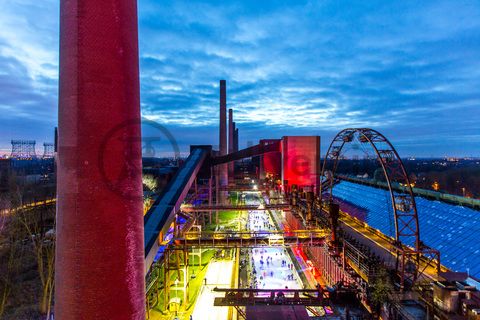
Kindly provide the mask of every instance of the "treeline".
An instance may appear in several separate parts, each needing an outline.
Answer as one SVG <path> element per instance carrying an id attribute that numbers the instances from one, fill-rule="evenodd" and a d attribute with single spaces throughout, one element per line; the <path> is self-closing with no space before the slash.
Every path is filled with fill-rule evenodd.
<path id="1" fill-rule="evenodd" d="M 405 168 L 409 175 L 410 181 L 416 185 L 414 186 L 419 188 L 480 199 L 480 166 L 476 160 L 466 160 L 455 162 L 448 162 L 443 160 L 433 159 L 428 160 L 410 160 L 404 161 Z M 377 160 L 375 159 L 364 159 L 360 160 L 340 160 L 337 169 L 337 173 L 358 176 L 364 176 L 366 173 L 369 177 L 380 181 L 384 180 L 383 172 Z"/>

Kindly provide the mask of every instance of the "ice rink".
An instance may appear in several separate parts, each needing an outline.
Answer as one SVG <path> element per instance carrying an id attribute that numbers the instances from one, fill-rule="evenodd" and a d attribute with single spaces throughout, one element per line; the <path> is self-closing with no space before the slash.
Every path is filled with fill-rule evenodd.
<path id="1" fill-rule="evenodd" d="M 301 289 L 303 286 L 293 263 L 286 249 L 280 247 L 270 248 L 261 247 L 249 250 L 249 262 L 251 266 L 251 278 L 250 285 L 255 288 L 264 289 L 275 289 L 288 287 L 290 289 Z M 248 222 L 248 229 L 256 231 L 272 231 L 276 230 L 275 225 L 267 211 L 263 210 L 257 210 L 253 211 L 249 211 Z M 246 202 L 249 204 L 259 204 L 259 199 L 252 199 Z"/>

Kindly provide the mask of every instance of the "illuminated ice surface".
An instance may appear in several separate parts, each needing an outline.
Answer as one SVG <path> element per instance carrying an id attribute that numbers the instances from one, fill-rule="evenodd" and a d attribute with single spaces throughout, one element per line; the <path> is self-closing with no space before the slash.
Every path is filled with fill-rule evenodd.
<path id="1" fill-rule="evenodd" d="M 253 250 L 252 256 L 254 259 L 254 263 L 257 273 L 258 289 L 276 289 L 288 287 L 290 289 L 300 289 L 298 275 L 294 267 L 290 268 L 287 266 L 292 263 L 292 262 L 288 254 L 286 254 L 282 248 L 258 248 Z M 272 257 L 267 266 L 266 258 Z M 286 260 L 286 264 L 282 267 L 282 260 Z M 288 277 L 290 274 L 292 277 L 289 281 Z M 263 265 L 259 262 L 263 259 Z"/>
<path id="2" fill-rule="evenodd" d="M 442 264 L 455 271 L 469 271 L 471 275 L 480 277 L 480 243 L 478 239 L 480 232 L 480 212 L 476 210 L 465 207 L 448 204 L 443 202 L 430 200 L 420 197 L 415 197 L 419 218 L 421 240 L 429 246 L 440 250 Z M 351 210 L 345 209 L 349 213 L 365 221 L 371 226 L 380 230 L 387 235 L 394 236 L 393 211 L 389 193 L 385 190 L 368 186 L 343 181 L 334 186 L 333 194 L 336 198 L 348 201 L 356 207 L 346 205 Z"/>
<path id="3" fill-rule="evenodd" d="M 276 289 L 288 287 L 290 289 L 298 289 L 302 288 L 301 281 L 288 253 L 284 248 L 271 248 L 262 247 L 250 249 L 249 263 L 252 263 L 256 271 L 257 288 L 262 289 Z M 250 230 L 258 231 L 275 230 L 275 225 L 266 211 L 249 211 L 248 225 Z M 285 261 L 284 265 L 281 261 Z"/>

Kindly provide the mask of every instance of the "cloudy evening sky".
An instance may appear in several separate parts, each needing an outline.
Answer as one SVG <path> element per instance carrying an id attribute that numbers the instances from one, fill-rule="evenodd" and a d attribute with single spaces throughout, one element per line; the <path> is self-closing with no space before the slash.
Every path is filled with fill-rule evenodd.
<path id="1" fill-rule="evenodd" d="M 480 1 L 383 1 L 210 1 L 180 1 L 138 0 L 142 114 L 164 125 L 174 134 L 183 152 L 187 150 L 189 144 L 218 144 L 218 79 L 227 79 L 228 106 L 234 109 L 242 148 L 249 141 L 285 135 L 317 134 L 322 136 L 322 151 L 335 133 L 346 127 L 373 127 L 388 136 L 402 155 L 431 156 L 480 156 Z M 53 132 L 57 119 L 59 0 L 0 0 L 0 152 L 8 152 L 11 139 L 36 139 L 38 144 L 53 140 Z"/>

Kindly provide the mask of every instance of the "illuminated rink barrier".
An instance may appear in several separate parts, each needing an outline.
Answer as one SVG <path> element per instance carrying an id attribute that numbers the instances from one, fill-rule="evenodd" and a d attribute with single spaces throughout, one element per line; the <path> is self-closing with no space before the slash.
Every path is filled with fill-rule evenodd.
<path id="1" fill-rule="evenodd" d="M 415 197 L 419 215 L 419 221 L 422 232 L 422 239 L 427 245 L 439 249 L 442 257 L 442 264 L 455 271 L 467 271 L 474 276 L 480 276 L 480 243 L 477 239 L 480 232 L 480 212 L 466 207 L 457 206 L 437 201 L 429 200 L 419 196 Z M 334 186 L 333 191 L 334 197 L 340 200 L 344 200 L 358 207 L 362 212 L 367 211 L 364 221 L 374 228 L 389 236 L 394 237 L 393 218 L 391 212 L 391 204 L 388 191 L 381 189 L 358 184 L 346 181 L 342 181 Z M 356 216 L 356 212 L 345 209 L 351 216 Z"/>

